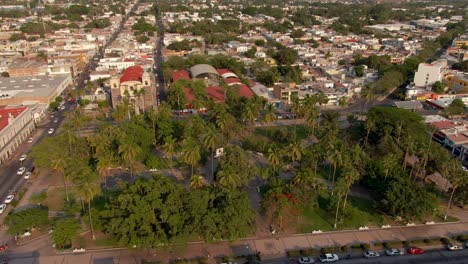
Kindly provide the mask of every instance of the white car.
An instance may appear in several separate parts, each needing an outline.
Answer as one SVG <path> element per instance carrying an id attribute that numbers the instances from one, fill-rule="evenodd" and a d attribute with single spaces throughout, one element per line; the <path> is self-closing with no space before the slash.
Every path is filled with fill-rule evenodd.
<path id="1" fill-rule="evenodd" d="M 4 203 L 0 205 L 0 214 L 2 214 L 5 210 L 7 206 L 5 203 Z"/>
<path id="2" fill-rule="evenodd" d="M 53 122 L 56 123 L 58 122 L 58 119 L 54 119 Z"/>
<path id="3" fill-rule="evenodd" d="M 60 109 L 61 110 L 65 110 L 67 108 L 65 106 L 61 106 Z"/>
<path id="4" fill-rule="evenodd" d="M 447 245 L 448 250 L 453 251 L 460 250 L 464 248 L 462 246 L 449 244 L 450 245 Z"/>
<path id="5" fill-rule="evenodd" d="M 15 196 L 13 195 L 8 195 L 5 200 L 4 203 L 7 204 L 8 204 L 12 202 Z"/>
<path id="6" fill-rule="evenodd" d="M 50 128 L 48 131 L 48 134 L 53 134 L 55 130 L 54 128 Z"/>
<path id="7" fill-rule="evenodd" d="M 339 260 L 339 258 L 336 254 L 328 253 L 326 254 L 324 254 L 320 256 L 320 262 L 324 263 L 328 263 L 335 262 Z"/>
<path id="8" fill-rule="evenodd" d="M 35 140 L 31 137 L 30 137 L 27 142 L 27 143 L 31 143 Z"/>
<path id="9" fill-rule="evenodd" d="M 32 173 L 29 171 L 25 173 L 24 178 L 25 179 L 29 179 L 31 177 Z"/>
<path id="10" fill-rule="evenodd" d="M 398 249 L 392 248 L 390 249 L 388 249 L 385 251 L 386 255 L 391 256 L 400 256 L 404 254 L 404 252 Z"/>
<path id="11" fill-rule="evenodd" d="M 17 172 L 17 175 L 23 175 L 26 170 L 26 168 L 24 167 L 20 167 Z"/>
<path id="12" fill-rule="evenodd" d="M 312 257 L 302 257 L 298 259 L 298 263 L 301 264 L 309 264 L 314 263 L 314 261 Z"/>
<path id="13" fill-rule="evenodd" d="M 27 155 L 22 155 L 19 160 L 21 162 L 25 161 L 27 157 Z"/>
<path id="14" fill-rule="evenodd" d="M 366 258 L 375 258 L 380 256 L 381 255 L 377 252 L 370 250 L 365 252 L 364 252 L 363 256 Z"/>

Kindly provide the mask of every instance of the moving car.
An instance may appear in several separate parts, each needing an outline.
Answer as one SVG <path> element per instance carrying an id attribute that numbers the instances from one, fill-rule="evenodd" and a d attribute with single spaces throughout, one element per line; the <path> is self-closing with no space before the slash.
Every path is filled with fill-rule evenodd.
<path id="1" fill-rule="evenodd" d="M 32 173 L 29 171 L 25 173 L 24 178 L 25 179 L 29 179 L 31 177 Z"/>
<path id="2" fill-rule="evenodd" d="M 5 210 L 7 206 L 5 203 L 4 203 L 0 205 L 0 214 L 2 214 Z"/>
<path id="3" fill-rule="evenodd" d="M 20 162 L 22 162 L 26 160 L 27 156 L 28 155 L 23 154 L 25 155 L 22 155 L 19 159 Z"/>
<path id="4" fill-rule="evenodd" d="M 314 261 L 312 257 L 302 257 L 298 259 L 298 263 L 301 264 L 309 264 L 314 263 Z"/>
<path id="5" fill-rule="evenodd" d="M 32 143 L 34 139 L 32 138 L 34 137 L 30 137 L 27 142 L 28 143 Z"/>
<path id="6" fill-rule="evenodd" d="M 56 123 L 58 122 L 58 119 L 54 119 L 53 122 Z"/>
<path id="7" fill-rule="evenodd" d="M 411 248 L 407 248 L 409 249 L 407 250 L 409 254 L 413 255 L 417 255 L 425 253 L 424 252 L 424 250 L 420 248 L 416 247 L 409 247 Z"/>
<path id="8" fill-rule="evenodd" d="M 23 175 L 26 170 L 26 168 L 24 167 L 20 167 L 17 172 L 17 175 Z"/>
<path id="9" fill-rule="evenodd" d="M 335 262 L 339 260 L 339 258 L 336 254 L 328 253 L 326 254 L 324 254 L 320 256 L 320 262 L 324 263 L 328 263 Z"/>
<path id="10" fill-rule="evenodd" d="M 4 202 L 6 204 L 8 204 L 12 202 L 15 196 L 12 194 L 11 194 L 7 196 Z"/>
<path id="11" fill-rule="evenodd" d="M 48 134 L 53 134 L 54 132 L 54 128 L 50 128 L 48 131 Z"/>
<path id="12" fill-rule="evenodd" d="M 369 251 L 364 252 L 363 256 L 366 258 L 373 258 L 380 257 L 380 254 L 377 252 L 371 250 L 367 250 Z"/>
<path id="13" fill-rule="evenodd" d="M 393 248 L 385 250 L 385 254 L 389 256 L 400 256 L 404 254 L 404 252 L 398 249 Z"/>
<path id="14" fill-rule="evenodd" d="M 462 250 L 463 248 L 463 247 L 458 245 L 448 244 L 447 247 L 447 249 L 451 251 Z"/>

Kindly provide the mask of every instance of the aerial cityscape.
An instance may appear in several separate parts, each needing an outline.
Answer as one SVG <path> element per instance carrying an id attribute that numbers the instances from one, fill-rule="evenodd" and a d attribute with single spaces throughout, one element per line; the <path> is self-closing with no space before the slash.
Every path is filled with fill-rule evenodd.
<path id="1" fill-rule="evenodd" d="M 115 264 L 189 264 L 432 263 L 468 264 L 468 0 L 0 0 L 0 264 L 72 263 Z"/>

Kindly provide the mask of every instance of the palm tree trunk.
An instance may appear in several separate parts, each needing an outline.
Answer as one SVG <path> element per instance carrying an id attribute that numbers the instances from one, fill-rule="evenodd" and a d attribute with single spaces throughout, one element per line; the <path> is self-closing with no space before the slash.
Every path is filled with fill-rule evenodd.
<path id="1" fill-rule="evenodd" d="M 193 164 L 191 164 L 191 177 L 193 177 Z"/>
<path id="2" fill-rule="evenodd" d="M 347 190 L 349 191 L 347 191 L 344 199 L 343 208 L 343 212 L 344 212 L 346 207 L 347 201 L 347 199 L 349 192 L 350 189 Z"/>
<path id="3" fill-rule="evenodd" d="M 456 187 L 453 187 L 449 200 L 448 207 L 447 205 L 446 211 L 444 217 L 444 221 L 446 221 L 448 215 L 448 211 L 451 206 L 453 198 L 454 193 L 456 189 Z"/>
<path id="4" fill-rule="evenodd" d="M 336 164 L 334 164 L 334 168 L 332 180 L 332 191 L 331 195 L 333 196 L 334 192 L 334 186 L 336 171 L 336 166 L 337 168 Z"/>
<path id="5" fill-rule="evenodd" d="M 212 179 L 214 182 L 214 152 L 212 148 L 211 153 L 211 173 Z"/>
<path id="6" fill-rule="evenodd" d="M 92 218 L 91 213 L 91 209 L 90 204 L 91 200 L 88 200 L 88 211 L 89 215 L 90 227 L 92 238 L 94 240 L 95 240 L 95 236 L 93 228 Z"/>
<path id="7" fill-rule="evenodd" d="M 337 204 L 335 216 L 334 229 L 338 228 L 337 227 L 337 221 L 339 210 L 340 199 L 338 199 L 338 203 Z"/>
<path id="8" fill-rule="evenodd" d="M 66 200 L 67 202 L 69 201 L 69 197 L 68 192 L 66 181 L 65 173 L 63 172 L 62 174 L 63 178 L 63 182 L 66 196 Z"/>

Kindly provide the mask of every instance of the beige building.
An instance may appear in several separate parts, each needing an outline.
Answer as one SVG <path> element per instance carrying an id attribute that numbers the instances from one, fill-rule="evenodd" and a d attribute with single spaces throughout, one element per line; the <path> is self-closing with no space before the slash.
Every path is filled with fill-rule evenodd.
<path id="1" fill-rule="evenodd" d="M 6 108 L 0 109 L 0 164 L 2 164 L 10 158 L 14 151 L 18 148 L 20 144 L 25 141 L 34 129 L 35 125 L 32 117 L 31 110 L 27 107 L 19 107 L 17 108 Z"/>
<path id="2" fill-rule="evenodd" d="M 46 63 L 44 61 L 38 60 L 33 60 L 17 59 L 10 64 L 8 68 L 8 72 L 10 77 L 18 77 L 31 76 L 44 75 L 48 72 L 48 68 Z"/>
<path id="3" fill-rule="evenodd" d="M 131 66 L 124 70 L 122 74 L 113 76 L 110 78 L 112 107 L 115 107 L 120 104 L 124 98 L 128 98 L 130 103 L 135 107 L 135 112 L 138 113 L 156 107 L 157 103 L 156 98 L 156 84 L 154 75 L 148 72 L 145 72 L 141 66 Z"/>

